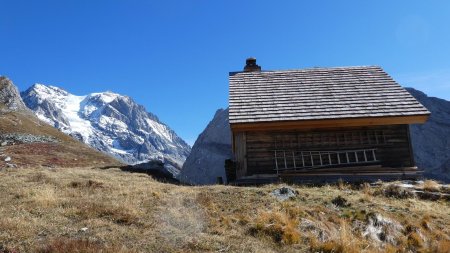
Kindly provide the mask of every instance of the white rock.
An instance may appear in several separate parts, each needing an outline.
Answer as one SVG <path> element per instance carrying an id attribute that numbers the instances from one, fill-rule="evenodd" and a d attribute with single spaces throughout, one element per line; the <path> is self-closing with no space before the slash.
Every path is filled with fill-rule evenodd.
<path id="1" fill-rule="evenodd" d="M 10 158 L 9 156 L 5 158 L 4 161 L 7 162 L 11 161 L 12 160 L 11 157 Z"/>
<path id="2" fill-rule="evenodd" d="M 287 187 L 281 187 L 281 188 L 273 190 L 271 193 L 271 195 L 272 195 L 278 199 L 282 201 L 289 199 L 296 196 L 297 194 L 297 193 L 294 189 Z"/>
<path id="3" fill-rule="evenodd" d="M 396 238 L 400 238 L 399 237 L 403 228 L 401 224 L 394 220 L 384 217 L 379 214 L 374 214 L 369 217 L 367 223 L 363 232 L 362 233 L 363 236 L 372 240 L 372 241 L 380 243 L 385 242 L 392 244 L 396 244 Z"/>
<path id="4" fill-rule="evenodd" d="M 80 229 L 80 231 L 85 232 L 89 229 L 86 227 L 84 227 Z"/>

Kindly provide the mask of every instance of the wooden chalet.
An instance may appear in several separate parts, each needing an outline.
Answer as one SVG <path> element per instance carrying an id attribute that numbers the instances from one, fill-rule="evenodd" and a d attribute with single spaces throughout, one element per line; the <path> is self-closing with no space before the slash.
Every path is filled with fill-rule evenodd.
<path id="1" fill-rule="evenodd" d="M 378 66 L 367 66 L 305 69 L 297 70 L 261 71 L 254 58 L 248 58 L 243 72 L 231 72 L 229 78 L 229 120 L 232 133 L 232 145 L 235 162 L 235 170 L 232 177 L 238 182 L 273 182 L 280 179 L 297 182 L 335 181 L 340 178 L 350 181 L 356 181 L 416 178 L 420 174 L 415 166 L 409 132 L 409 124 L 424 123 L 431 113 Z"/>

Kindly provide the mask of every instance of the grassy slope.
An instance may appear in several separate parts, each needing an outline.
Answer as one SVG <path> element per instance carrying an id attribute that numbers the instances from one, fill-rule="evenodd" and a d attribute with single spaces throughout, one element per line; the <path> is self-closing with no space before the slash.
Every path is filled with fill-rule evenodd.
<path id="1" fill-rule="evenodd" d="M 53 136 L 61 141 L 58 143 L 42 143 L 22 144 L 6 147 L 2 147 L 0 151 L 6 155 L 12 157 L 12 162 L 17 165 L 22 166 L 56 166 L 61 167 L 90 166 L 95 165 L 99 167 L 113 165 L 117 166 L 121 164 L 116 159 L 97 151 L 61 132 L 49 125 L 40 121 L 30 112 L 2 112 L 0 115 L 0 134 L 11 133 L 23 133 L 27 134 Z M 0 159 L 0 168 L 4 164 L 3 159 Z"/>
<path id="2" fill-rule="evenodd" d="M 421 200 L 415 198 L 395 199 L 376 194 L 377 190 L 367 186 L 360 190 L 354 190 L 347 186 L 301 187 L 294 186 L 299 195 L 286 201 L 279 201 L 270 194 L 273 189 L 281 186 L 249 187 L 215 186 L 197 187 L 177 186 L 156 182 L 146 175 L 136 174 L 126 174 L 116 169 L 81 169 L 10 169 L 0 171 L 0 245 L 22 252 L 72 252 L 76 249 L 86 252 L 196 252 L 307 252 L 311 251 L 336 252 L 415 252 L 450 252 L 450 223 L 449 202 Z M 399 224 L 385 227 L 384 235 L 390 243 L 378 242 L 362 235 L 357 226 L 364 226 L 377 213 Z M 338 208 L 329 203 L 338 196 L 344 196 L 351 206 Z"/>

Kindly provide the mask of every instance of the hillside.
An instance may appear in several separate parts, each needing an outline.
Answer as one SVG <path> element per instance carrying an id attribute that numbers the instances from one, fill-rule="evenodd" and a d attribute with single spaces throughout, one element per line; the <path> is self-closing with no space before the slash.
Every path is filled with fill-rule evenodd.
<path id="1" fill-rule="evenodd" d="M 168 126 L 160 121 L 157 116 L 149 112 L 142 106 L 138 104 L 130 97 L 111 92 L 92 93 L 84 96 L 78 96 L 70 93 L 58 87 L 40 84 L 36 84 L 20 94 L 26 105 L 43 121 L 74 137 L 92 147 L 98 150 L 111 155 L 128 164 L 140 163 L 158 159 L 162 160 L 168 159 L 174 163 L 179 170 L 192 148 L 183 140 Z"/>
<path id="2" fill-rule="evenodd" d="M 53 127 L 41 121 L 29 110 L 24 105 L 14 84 L 7 77 L 0 77 L 0 116 L 0 168 L 5 167 L 32 167 L 39 166 L 52 167 L 97 166 L 101 167 L 106 166 L 119 165 L 122 164 L 113 158 L 95 150 L 65 134 L 59 131 Z"/>
<path id="3" fill-rule="evenodd" d="M 410 189 L 387 185 L 354 187 L 343 185 L 318 187 L 271 185 L 257 188 L 224 186 L 190 187 L 158 183 L 145 174 L 128 174 L 116 169 L 35 169 L 5 169 L 0 171 L 0 252 L 233 252 L 447 252 L 450 248 L 450 202 L 443 199 L 436 201 L 418 198 Z M 432 181 L 414 187 L 435 191 L 440 189 Z M 433 192 L 421 197 L 431 198 Z"/>

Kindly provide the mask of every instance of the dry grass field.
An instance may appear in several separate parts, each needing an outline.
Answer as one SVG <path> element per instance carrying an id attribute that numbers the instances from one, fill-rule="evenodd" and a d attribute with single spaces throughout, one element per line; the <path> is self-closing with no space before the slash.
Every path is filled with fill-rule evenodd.
<path id="1" fill-rule="evenodd" d="M 270 185 L 262 187 L 209 186 L 201 187 L 178 186 L 157 182 L 147 175 L 126 173 L 117 169 L 59 168 L 30 168 L 26 169 L 4 169 L 0 171 L 0 252 L 252 252 L 450 252 L 450 205 L 448 200 L 424 200 L 405 193 L 392 186 L 373 187 L 366 184 L 357 189 L 344 184 L 318 187 L 290 186 L 298 194 L 283 201 L 272 195 L 272 191 L 283 185 Z M 439 187 L 429 182 L 425 186 L 440 191 Z"/>

